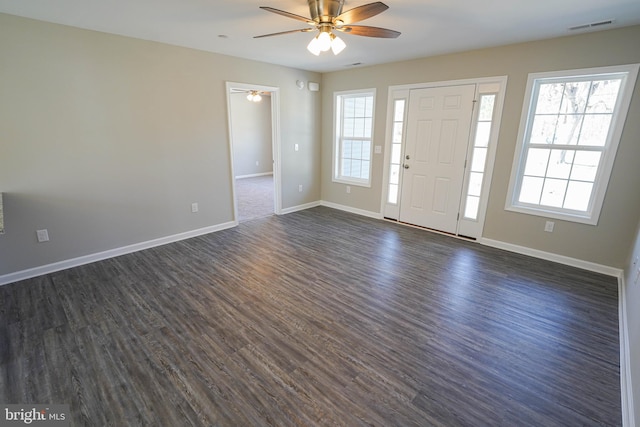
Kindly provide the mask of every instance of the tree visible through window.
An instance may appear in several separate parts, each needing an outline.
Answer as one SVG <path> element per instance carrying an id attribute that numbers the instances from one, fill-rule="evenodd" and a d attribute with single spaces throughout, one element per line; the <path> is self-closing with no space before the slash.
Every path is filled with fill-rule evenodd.
<path id="1" fill-rule="evenodd" d="M 627 82 L 630 70 L 608 70 L 604 73 L 600 72 L 574 75 L 530 77 L 527 97 L 530 101 L 524 129 L 521 129 L 519 157 L 514 165 L 517 175 L 512 177 L 511 204 L 510 208 L 583 222 L 596 223 L 613 163 L 635 76 L 631 82 Z M 627 102 L 622 102 L 626 94 Z"/>
<path id="2" fill-rule="evenodd" d="M 370 185 L 372 146 L 374 91 L 336 94 L 336 136 L 334 148 L 335 159 L 334 164 L 334 180 L 359 185 Z"/>

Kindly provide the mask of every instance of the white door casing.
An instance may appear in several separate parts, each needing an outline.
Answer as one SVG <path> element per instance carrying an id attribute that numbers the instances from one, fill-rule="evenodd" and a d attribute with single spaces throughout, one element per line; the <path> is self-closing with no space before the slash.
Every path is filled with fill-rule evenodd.
<path id="1" fill-rule="evenodd" d="M 410 91 L 407 121 L 407 132 L 403 163 L 403 171 L 399 219 L 403 222 L 451 233 L 457 233 L 458 216 L 463 185 L 466 159 L 476 86 L 471 84 L 467 85 L 415 89 Z"/>

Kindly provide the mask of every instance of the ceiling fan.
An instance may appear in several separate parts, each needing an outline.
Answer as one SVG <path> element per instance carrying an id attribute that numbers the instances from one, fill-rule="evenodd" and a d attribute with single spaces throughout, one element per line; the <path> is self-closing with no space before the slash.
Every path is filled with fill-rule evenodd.
<path id="1" fill-rule="evenodd" d="M 383 2 L 375 2 L 367 4 L 342 12 L 344 0 L 308 0 L 311 18 L 306 17 L 270 7 L 260 6 L 261 9 L 304 22 L 310 26 L 306 28 L 286 31 L 257 36 L 253 38 L 262 38 L 300 32 L 318 31 L 318 35 L 312 39 L 307 48 L 312 54 L 317 55 L 331 49 L 335 55 L 341 52 L 347 45 L 332 32 L 335 31 L 361 36 L 381 38 L 396 38 L 402 33 L 392 30 L 383 28 L 353 24 L 379 14 L 389 8 Z"/>

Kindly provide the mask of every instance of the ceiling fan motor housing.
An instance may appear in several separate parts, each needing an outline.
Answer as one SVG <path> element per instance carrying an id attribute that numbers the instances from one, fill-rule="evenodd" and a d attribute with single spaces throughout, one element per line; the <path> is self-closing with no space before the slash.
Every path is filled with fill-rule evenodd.
<path id="1" fill-rule="evenodd" d="M 344 0 L 308 0 L 309 7 L 312 20 L 318 23 L 331 23 L 334 18 L 342 13 L 342 9 L 344 4 Z"/>

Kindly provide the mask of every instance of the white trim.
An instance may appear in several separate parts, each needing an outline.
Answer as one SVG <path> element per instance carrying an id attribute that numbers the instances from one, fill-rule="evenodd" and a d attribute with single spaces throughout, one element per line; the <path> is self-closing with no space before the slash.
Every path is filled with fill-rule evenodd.
<path id="1" fill-rule="evenodd" d="M 504 210 L 592 225 L 597 225 L 612 172 L 617 150 L 622 136 L 637 78 L 640 68 L 640 64 L 626 64 L 613 66 L 533 73 L 529 74 L 525 91 L 514 155 Z M 601 162 L 598 167 L 590 202 L 587 211 L 574 211 L 564 208 L 556 208 L 543 205 L 520 202 L 518 200 L 524 174 L 526 156 L 530 146 L 530 129 L 538 96 L 539 82 L 567 79 L 573 77 L 578 81 L 586 77 L 595 79 L 599 76 L 612 75 L 621 75 L 621 87 L 611 120 L 610 128 L 606 143 L 602 148 Z M 575 147 L 580 150 L 580 145 Z"/>
<path id="2" fill-rule="evenodd" d="M 473 226 L 466 228 L 462 234 L 469 237 L 478 238 L 482 235 L 491 187 L 491 183 L 502 120 L 508 80 L 508 75 L 497 76 L 407 84 L 390 86 L 388 88 L 385 141 L 385 154 L 383 168 L 383 186 L 380 210 L 384 217 L 399 219 L 402 185 L 402 177 L 400 177 L 399 200 L 397 205 L 388 204 L 389 166 L 392 144 L 393 112 L 394 102 L 398 99 L 405 99 L 407 103 L 405 107 L 404 130 L 402 145 L 403 155 L 406 142 L 407 116 L 409 107 L 408 103 L 411 90 L 476 85 L 475 100 L 481 93 L 495 93 L 494 115 L 491 128 L 491 139 L 488 148 L 478 216 L 475 221 L 460 219 L 457 232 L 459 233 L 460 224 L 465 221 Z M 466 189 L 469 181 L 470 167 L 466 167 L 464 174 L 464 179 L 461 199 L 466 201 Z M 475 129 L 473 129 L 467 142 L 467 148 L 468 154 L 473 148 L 473 141 L 472 137 L 475 133 Z M 478 109 L 476 106 L 473 113 L 471 127 L 477 126 Z M 459 207 L 462 213 L 464 204 L 461 200 Z"/>
<path id="3" fill-rule="evenodd" d="M 317 202 L 312 202 L 301 205 L 294 206 L 289 208 L 282 209 L 281 214 L 287 214 L 312 208 L 319 206 L 320 206 L 320 201 L 315 201 Z"/>
<path id="4" fill-rule="evenodd" d="M 273 175 L 273 172 L 267 172 L 263 173 L 260 173 L 244 175 L 235 176 L 235 179 L 242 179 L 258 177 L 265 176 Z"/>
<path id="5" fill-rule="evenodd" d="M 631 371 L 631 360 L 629 352 L 629 340 L 627 319 L 626 296 L 624 275 L 620 275 L 618 279 L 619 313 L 619 330 L 620 352 L 620 372 L 621 394 L 622 423 L 623 427 L 635 427 L 635 423 L 634 404 Z"/>
<path id="6" fill-rule="evenodd" d="M 19 281 L 91 263 L 139 251 L 207 234 L 223 230 L 234 227 L 238 225 L 237 221 L 231 221 L 225 223 L 189 231 L 159 238 L 122 247 L 82 256 L 24 270 L 0 276 L 0 286 Z"/>
<path id="7" fill-rule="evenodd" d="M 280 89 L 276 87 L 226 81 L 228 131 L 229 157 L 231 172 L 231 177 L 235 176 L 234 171 L 233 142 L 231 100 L 230 96 L 236 89 L 243 90 L 257 90 L 266 92 L 270 92 L 271 112 L 272 150 L 273 164 L 274 188 L 274 214 L 281 214 L 282 208 L 281 179 L 282 179 L 281 168 L 280 113 Z M 236 222 L 238 220 L 238 203 L 236 195 L 235 180 L 232 178 L 233 216 Z"/>
<path id="8" fill-rule="evenodd" d="M 382 219 L 383 217 L 381 213 L 364 210 L 348 206 L 326 201 L 321 201 L 320 204 L 322 206 L 344 211 L 363 216 L 376 219 Z"/>
<path id="9" fill-rule="evenodd" d="M 332 182 L 341 184 L 358 186 L 370 188 L 372 186 L 373 166 L 374 160 L 375 122 L 377 102 L 377 88 L 372 88 L 368 89 L 364 89 L 341 91 L 333 92 L 333 130 L 332 139 L 333 143 L 332 158 Z M 342 163 L 342 158 L 341 154 L 342 146 L 339 142 L 339 136 L 342 129 L 342 124 L 343 114 L 342 110 L 337 108 L 338 103 L 337 101 L 343 97 L 352 97 L 358 95 L 372 95 L 373 101 L 371 123 L 370 151 L 369 172 L 369 178 L 365 180 L 360 178 L 342 177 L 340 171 Z M 342 107 L 342 101 L 339 106 Z"/>
<path id="10" fill-rule="evenodd" d="M 476 242 L 488 246 L 534 257 L 547 260 L 582 269 L 615 277 L 620 277 L 622 270 L 620 269 L 591 262 L 539 250 L 504 242 L 481 237 Z"/>

